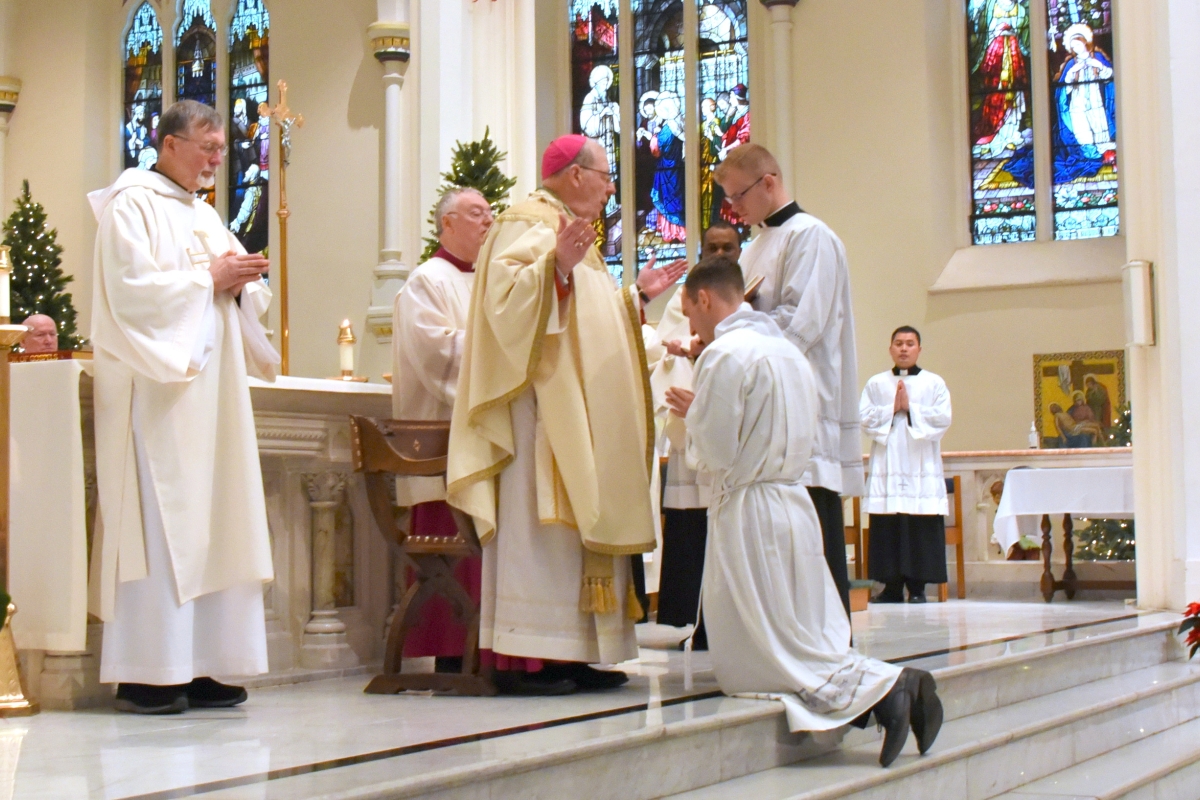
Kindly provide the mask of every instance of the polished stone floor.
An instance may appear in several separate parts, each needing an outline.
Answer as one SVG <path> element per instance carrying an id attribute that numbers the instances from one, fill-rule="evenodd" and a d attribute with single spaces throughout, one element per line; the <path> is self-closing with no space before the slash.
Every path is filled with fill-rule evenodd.
<path id="1" fill-rule="evenodd" d="M 506 749 L 536 738 L 552 741 L 618 733 L 683 715 L 724 713 L 759 701 L 719 698 L 705 652 L 686 657 L 673 647 L 686 631 L 652 624 L 640 628 L 641 658 L 620 666 L 633 677 L 623 689 L 558 698 L 461 698 L 424 696 L 369 696 L 362 693 L 365 676 L 253 690 L 247 704 L 232 710 L 190 712 L 176 717 L 145 718 L 105 711 L 45 712 L 33 718 L 0 720 L 0 799 L 163 798 L 224 795 L 233 787 L 237 797 L 278 797 L 271 782 L 294 775 L 320 772 L 324 782 L 336 787 L 340 776 L 358 782 L 373 775 L 428 773 L 505 757 Z M 991 658 L 1147 624 L 1150 617 L 1120 602 L 1032 603 L 955 601 L 945 604 L 877 606 L 853 616 L 856 644 L 862 652 L 891 661 L 934 668 Z"/>

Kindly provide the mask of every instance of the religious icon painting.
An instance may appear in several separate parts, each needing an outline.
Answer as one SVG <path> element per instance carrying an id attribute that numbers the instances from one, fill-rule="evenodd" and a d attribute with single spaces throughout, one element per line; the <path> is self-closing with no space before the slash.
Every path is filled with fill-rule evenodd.
<path id="1" fill-rule="evenodd" d="M 683 0 L 639 0 L 633 7 L 635 88 L 638 116 L 635 137 L 635 156 L 637 263 L 639 272 L 653 256 L 661 263 L 686 257 L 686 202 L 685 148 L 687 96 L 685 74 Z"/>
<path id="2" fill-rule="evenodd" d="M 1031 47 L 1030 22 L 1030 0 L 968 0 L 968 40 L 973 243 L 980 244 L 1032 241 L 1036 238 L 1033 114 L 1030 86 Z"/>
<path id="3" fill-rule="evenodd" d="M 270 17 L 262 0 L 238 0 L 231 23 L 229 37 L 230 70 L 229 159 L 228 226 L 250 253 L 266 252 L 268 246 L 269 214 L 270 118 L 259 110 L 269 99 L 268 70 Z"/>
<path id="4" fill-rule="evenodd" d="M 147 2 L 142 2 L 133 13 L 124 43 L 124 118 L 121 138 L 124 167 L 150 169 L 157 161 L 157 125 L 162 112 L 163 82 L 163 31 L 153 7 Z"/>
<path id="5" fill-rule="evenodd" d="M 572 115 L 574 131 L 598 141 L 605 149 L 609 164 L 610 178 L 617 190 L 608 200 L 603 217 L 597 223 L 598 247 L 611 273 L 619 283 L 623 276 L 621 233 L 620 172 L 620 146 L 621 115 L 619 101 L 618 28 L 619 0 L 572 0 L 570 8 L 571 21 Z"/>
<path id="6" fill-rule="evenodd" d="M 746 0 L 707 2 L 698 2 L 699 30 L 698 87 L 699 105 L 700 205 L 701 235 L 712 224 L 722 220 L 735 225 L 744 241 L 749 238 L 750 228 L 733 211 L 719 184 L 714 181 L 713 173 L 729 151 L 750 140 L 748 33 Z"/>
<path id="7" fill-rule="evenodd" d="M 1119 232 L 1116 102 L 1114 79 L 1112 14 L 1111 0 L 1047 0 L 1048 60 L 1050 82 L 1054 217 L 1055 238 L 1060 240 L 1113 236 Z"/>
<path id="8" fill-rule="evenodd" d="M 1050 449 L 1102 447 L 1106 445 L 1117 421 L 1117 409 L 1126 402 L 1124 351 L 1097 351 L 1089 352 L 1034 355 L 1035 419 L 1042 448 Z"/>

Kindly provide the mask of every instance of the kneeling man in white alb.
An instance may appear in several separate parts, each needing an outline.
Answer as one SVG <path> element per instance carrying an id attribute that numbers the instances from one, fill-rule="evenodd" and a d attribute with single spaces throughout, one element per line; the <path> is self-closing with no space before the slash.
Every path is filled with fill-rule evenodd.
<path id="1" fill-rule="evenodd" d="M 231 707 L 246 700 L 245 689 L 217 682 L 212 676 L 256 675 L 268 671 L 262 584 L 274 578 L 248 374 L 273 380 L 278 359 L 258 321 L 271 299 L 261 276 L 270 263 L 260 255 L 248 255 L 197 191 L 212 186 L 226 149 L 224 125 L 216 110 L 193 101 L 180 101 L 163 113 L 158 128 L 158 160 L 153 170 L 127 169 L 112 186 L 88 195 L 97 219 L 93 315 L 95 425 L 100 518 L 93 550 L 90 607 L 105 623 L 101 661 L 101 682 L 117 684 L 117 709 L 144 714 L 178 713 L 189 708 Z"/>
<path id="2" fill-rule="evenodd" d="M 771 318 L 743 303 L 743 276 L 737 264 L 723 257 L 709 257 L 693 268 L 684 286 L 683 309 L 704 348 L 696 364 L 695 393 L 671 389 L 672 411 L 686 417 L 689 460 L 713 477 L 702 601 L 714 673 L 723 692 L 783 700 L 792 731 L 821 731 L 849 724 L 866 725 L 871 711 L 885 731 L 880 761 L 886 767 L 900 754 L 911 726 L 922 754 L 930 748 L 942 724 L 942 708 L 932 675 L 862 656 L 850 647 L 849 621 L 825 559 L 822 535 L 815 508 L 802 479 L 812 453 L 817 404 L 814 378 L 806 357 L 785 338 Z"/>

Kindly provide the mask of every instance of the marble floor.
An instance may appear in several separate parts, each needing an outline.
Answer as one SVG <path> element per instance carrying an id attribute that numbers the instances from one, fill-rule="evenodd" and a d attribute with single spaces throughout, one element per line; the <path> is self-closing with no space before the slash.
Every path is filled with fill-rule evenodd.
<path id="1" fill-rule="evenodd" d="M 650 624 L 639 627 L 640 659 L 619 666 L 632 676 L 628 685 L 618 690 L 556 698 L 458 698 L 421 695 L 377 696 L 363 694 L 364 676 L 253 690 L 247 704 L 232 710 L 190 712 L 176 717 L 145 718 L 108 711 L 46 712 L 32 718 L 0 720 L 0 799 L 41 800 L 89 797 L 155 799 L 196 796 L 223 797 L 286 797 L 274 782 L 315 772 L 332 785 L 355 772 L 355 782 L 374 777 L 430 773 L 500 757 L 517 742 L 618 734 L 683 715 L 722 713 L 759 702 L 719 697 L 705 652 L 686 657 L 674 648 L 686 631 Z M 953 601 L 945 604 L 877 606 L 853 616 L 856 643 L 860 651 L 889 661 L 934 668 L 982 660 L 1161 621 L 1162 615 L 1143 614 L 1120 602 L 1029 603 Z"/>

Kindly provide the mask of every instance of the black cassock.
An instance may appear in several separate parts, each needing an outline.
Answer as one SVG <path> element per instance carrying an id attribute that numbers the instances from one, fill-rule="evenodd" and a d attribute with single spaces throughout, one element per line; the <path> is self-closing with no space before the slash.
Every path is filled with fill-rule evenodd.
<path id="1" fill-rule="evenodd" d="M 871 514 L 868 559 L 869 579 L 883 583 L 906 581 L 921 583 L 947 583 L 945 543 L 945 520 L 941 515 Z"/>

